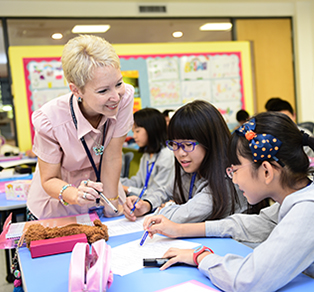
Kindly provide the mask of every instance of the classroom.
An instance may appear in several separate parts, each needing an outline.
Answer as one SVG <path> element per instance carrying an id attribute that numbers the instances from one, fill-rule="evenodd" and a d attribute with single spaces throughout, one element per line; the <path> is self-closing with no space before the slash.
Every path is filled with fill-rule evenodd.
<path id="1" fill-rule="evenodd" d="M 0 115 L 0 131 L 6 140 L 10 151 L 29 151 L 32 147 L 35 134 L 31 114 L 47 101 L 70 91 L 64 76 L 56 81 L 47 83 L 47 90 L 41 96 L 37 91 L 46 85 L 34 74 L 43 61 L 57 73 L 61 63 L 60 59 L 65 43 L 75 36 L 71 31 L 73 24 L 109 24 L 109 31 L 98 34 L 111 43 L 120 59 L 124 83 L 131 83 L 135 87 L 133 112 L 145 107 L 153 107 L 159 110 L 176 109 L 196 98 L 209 101 L 217 107 L 225 120 L 230 131 L 238 124 L 234 116 L 239 109 L 246 109 L 252 115 L 265 112 L 265 103 L 269 98 L 279 97 L 289 102 L 295 110 L 295 123 L 313 122 L 314 43 L 314 3 L 310 0 L 242 0 L 198 0 L 194 2 L 179 0 L 156 1 L 146 0 L 137 2 L 133 0 L 118 1 L 96 0 L 92 1 L 80 0 L 51 1 L 47 0 L 0 0 L 0 78 L 1 90 Z M 199 243 L 209 246 L 218 253 L 225 254 L 222 239 L 196 238 L 188 240 L 191 248 L 195 248 Z M 232 28 L 223 32 L 192 31 L 207 22 L 230 23 Z M 138 228 L 135 233 L 120 235 L 119 240 L 114 236 L 108 241 L 113 249 L 125 242 L 132 242 L 143 234 Z M 132 283 L 145 276 L 154 281 L 156 275 L 147 269 L 136 271 L 134 279 L 125 272 L 125 278 Z M 304 291 L 314 285 L 304 274 L 281 291 L 294 291 L 296 283 L 304 281 Z M 130 167 L 129 176 L 136 174 L 141 156 L 133 149 L 123 148 L 123 152 L 133 152 L 135 158 Z M 245 256 L 249 254 L 250 248 L 230 239 L 230 246 L 236 250 L 238 255 Z M 39 268 L 49 264 L 52 270 L 59 264 L 53 259 L 43 257 L 40 263 L 33 267 Z M 168 286 L 156 285 L 151 291 L 158 291 L 183 282 L 182 277 L 169 282 Z M 206 285 L 206 280 L 195 268 L 189 278 Z M 1 251 L 1 274 L 7 274 L 7 254 Z M 13 287 L 3 276 L 0 282 L 0 291 L 12 291 Z M 125 284 L 120 276 L 110 291 L 122 291 Z M 26 267 L 32 267 L 27 251 L 22 251 L 21 256 Z M 202 80 L 214 79 L 210 94 Z M 110 218 L 106 223 L 118 229 L 123 227 Z M 51 39 L 52 32 L 64 34 L 62 39 Z M 215 67 L 206 67 L 207 57 L 215 61 Z M 68 267 L 58 270 L 58 275 L 67 281 L 61 273 L 68 273 Z M 183 31 L 183 36 L 175 38 L 171 35 L 174 31 Z M 241 65 L 239 71 L 233 69 L 232 65 L 235 60 Z M 175 277 L 175 270 L 168 269 L 166 277 Z M 175 267 L 179 273 L 189 274 L 184 267 Z M 71 255 L 67 253 L 62 260 L 66 263 L 70 262 Z M 208 76 L 223 74 L 223 81 Z M 26 272 L 29 284 L 35 280 Z M 36 287 L 31 285 L 25 288 L 30 291 Z M 199 73 L 192 72 L 196 65 Z M 137 291 L 146 291 L 144 286 Z M 66 287 L 62 287 L 59 291 L 65 291 Z M 212 289 L 218 288 L 210 283 Z M 133 134 L 130 128 L 128 136 Z M 107 126 L 105 122 L 104 134 Z"/>

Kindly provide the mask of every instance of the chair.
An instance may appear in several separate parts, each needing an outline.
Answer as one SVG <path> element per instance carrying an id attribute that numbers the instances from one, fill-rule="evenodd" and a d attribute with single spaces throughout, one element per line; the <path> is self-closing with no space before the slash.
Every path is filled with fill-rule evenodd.
<path id="1" fill-rule="evenodd" d="M 132 152 L 126 152 L 128 153 L 124 153 L 123 157 L 124 161 L 124 170 L 122 174 L 121 172 L 121 177 L 127 177 L 129 176 L 129 172 L 130 164 L 134 156 L 134 153 Z"/>
<path id="2" fill-rule="evenodd" d="M 303 123 L 298 123 L 298 127 L 299 126 L 308 130 L 313 134 L 314 134 L 314 123 L 312 122 L 301 122 Z"/>

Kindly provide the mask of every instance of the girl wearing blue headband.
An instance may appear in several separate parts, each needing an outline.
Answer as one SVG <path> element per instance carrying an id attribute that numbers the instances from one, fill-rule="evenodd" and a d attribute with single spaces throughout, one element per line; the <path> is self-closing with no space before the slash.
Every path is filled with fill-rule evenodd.
<path id="1" fill-rule="evenodd" d="M 184 250 L 172 248 L 165 253 L 164 258 L 171 258 L 161 269 L 163 270 L 178 262 L 194 265 L 218 287 L 224 291 L 274 291 L 284 286 L 302 272 L 314 278 L 314 226 L 313 222 L 314 214 L 314 185 L 309 178 L 310 174 L 309 161 L 303 149 L 305 145 L 314 149 L 314 138 L 300 132 L 295 124 L 286 115 L 279 113 L 268 112 L 259 114 L 245 124 L 232 135 L 229 145 L 229 158 L 232 165 L 225 170 L 232 180 L 244 193 L 249 203 L 254 204 L 266 198 L 272 198 L 276 203 L 269 207 L 262 210 L 259 215 L 235 214 L 224 219 L 192 224 L 179 224 L 172 222 L 160 215 L 147 218 L 144 223 L 144 228 L 148 230 L 152 237 L 156 232 L 171 237 L 231 237 L 238 241 L 253 243 L 258 245 L 247 257 L 229 254 L 222 256 L 215 254 L 208 248 L 197 250 Z M 147 228 L 152 221 L 156 223 Z"/>

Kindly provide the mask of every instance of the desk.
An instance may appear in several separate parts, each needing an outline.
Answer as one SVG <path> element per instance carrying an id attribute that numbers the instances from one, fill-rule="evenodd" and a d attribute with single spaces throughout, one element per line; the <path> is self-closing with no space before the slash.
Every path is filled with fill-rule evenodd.
<path id="1" fill-rule="evenodd" d="M 28 248 L 19 248 L 19 261 L 22 274 L 24 288 L 25 292 L 39 292 L 43 291 L 48 292 L 68 292 L 68 276 L 71 253 L 67 253 L 56 255 L 32 259 Z M 114 274 L 114 280 L 108 292 L 152 292 L 194 279 L 211 287 L 216 287 L 211 284 L 210 280 L 198 271 L 195 267 L 183 266 L 175 266 L 161 272 L 158 268 L 144 268 L 122 277 Z M 203 244 L 212 248 L 217 254 L 222 255 L 229 253 L 234 253 L 240 255 L 245 256 L 251 252 L 251 248 L 248 247 L 229 238 L 190 238 L 186 240 Z M 301 274 L 279 291 L 314 291 L 314 279 Z M 130 234 L 110 237 L 107 243 L 113 248 L 124 243 L 135 240 L 139 240 L 144 232 L 138 232 Z M 104 222 L 108 219 L 101 219 Z"/>
<path id="2" fill-rule="evenodd" d="M 5 193 L 0 193 L 0 207 L 1 221 L 1 225 L 0 232 L 2 232 L 2 230 L 5 220 L 10 213 L 12 212 L 12 221 L 16 223 L 16 215 L 19 214 L 23 214 L 23 221 L 26 221 L 26 201 L 8 200 L 7 201 Z M 11 272 L 11 258 L 13 257 L 15 250 L 11 250 L 11 257 L 10 255 L 10 251 L 6 249 L 5 251 L 6 265 L 7 276 L 6 277 L 7 282 L 12 283 L 13 283 L 14 279 L 14 277 Z"/>
<path id="3" fill-rule="evenodd" d="M 0 212 L 1 220 L 0 233 L 2 232 L 2 228 L 5 221 L 9 214 L 12 212 L 12 222 L 16 222 L 16 215 L 19 214 L 23 214 L 23 218 L 22 221 L 26 221 L 26 201 L 16 200 L 7 200 L 6 198 L 6 194 L 2 192 L 1 194 L 0 192 Z M 11 273 L 11 267 L 10 252 L 9 250 L 5 250 L 6 263 L 6 267 L 7 273 L 6 280 L 11 283 L 14 281 L 14 277 Z M 2 177 L 0 180 L 0 184 L 6 182 L 4 181 L 9 181 L 23 179 L 23 180 L 28 179 L 32 179 L 32 174 L 30 175 L 14 176 L 14 177 L 3 179 Z M 13 255 L 15 250 L 12 250 L 11 255 L 11 259 Z"/>

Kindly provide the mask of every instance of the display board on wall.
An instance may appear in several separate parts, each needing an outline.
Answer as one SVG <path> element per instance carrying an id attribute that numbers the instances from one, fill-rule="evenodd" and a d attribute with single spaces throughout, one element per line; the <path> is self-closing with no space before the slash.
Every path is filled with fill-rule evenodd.
<path id="1" fill-rule="evenodd" d="M 238 110 L 242 108 L 252 114 L 254 110 L 254 103 L 252 81 L 250 42 L 210 42 L 206 43 L 145 44 L 113 45 L 121 59 L 121 69 L 125 81 L 136 87 L 135 110 L 146 107 L 154 107 L 162 110 L 166 108 L 175 109 L 187 102 L 197 99 L 207 100 L 215 105 L 223 115 L 230 129 L 236 124 L 235 115 Z M 31 114 L 46 102 L 70 91 L 69 90 L 63 74 L 60 58 L 64 46 L 41 46 L 39 47 L 10 47 L 9 52 L 14 94 L 18 141 L 21 152 L 31 148 L 33 135 L 33 127 L 31 121 Z"/>

